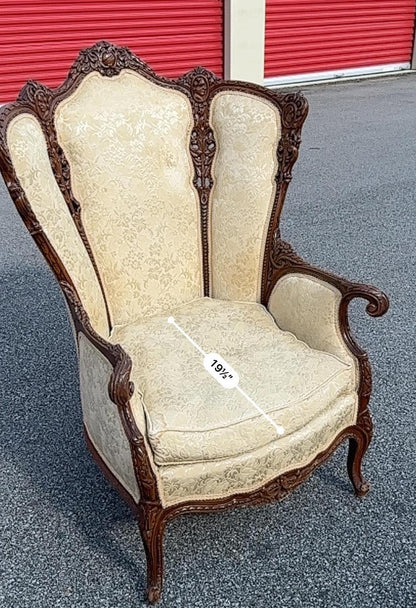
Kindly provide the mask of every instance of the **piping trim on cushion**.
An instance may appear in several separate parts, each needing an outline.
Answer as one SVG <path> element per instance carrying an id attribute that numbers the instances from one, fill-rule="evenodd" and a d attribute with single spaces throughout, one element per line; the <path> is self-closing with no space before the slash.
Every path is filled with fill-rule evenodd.
<path id="1" fill-rule="evenodd" d="M 260 419 L 262 415 L 261 413 L 258 413 L 248 416 L 236 422 L 214 427 L 210 427 L 209 429 L 195 429 L 175 427 L 175 428 L 164 429 L 155 433 L 149 432 L 149 437 L 157 437 L 167 432 L 178 432 L 185 434 L 189 432 L 196 433 L 204 433 L 234 427 L 242 423 L 252 420 Z M 291 402 L 285 402 L 285 405 L 280 404 L 278 408 L 270 410 L 264 410 L 269 414 L 275 413 L 283 409 L 287 409 L 288 407 L 297 405 L 317 392 L 327 384 L 334 378 L 344 372 L 351 367 L 345 364 L 345 369 L 339 370 L 330 376 L 322 383 L 301 397 Z M 147 416 L 149 416 L 146 406 L 144 407 Z"/>
<path id="2" fill-rule="evenodd" d="M 235 494 L 252 492 L 259 489 L 277 477 L 284 474 L 289 471 L 283 470 L 268 477 L 260 483 L 252 486 L 234 489 L 228 493 L 218 494 L 198 495 L 189 495 L 173 499 L 170 501 L 168 500 L 165 504 L 169 506 L 183 502 L 191 501 L 200 502 L 208 500 L 219 499 Z M 301 468 L 312 462 L 315 457 L 320 453 L 326 450 L 331 444 L 339 433 L 346 429 L 350 424 L 343 426 L 328 440 L 324 446 L 320 446 L 311 456 L 290 468 L 290 470 Z M 358 396 L 355 394 L 355 411 L 357 410 Z M 180 467 L 191 463 L 184 463 L 184 465 L 179 464 L 173 465 Z"/>

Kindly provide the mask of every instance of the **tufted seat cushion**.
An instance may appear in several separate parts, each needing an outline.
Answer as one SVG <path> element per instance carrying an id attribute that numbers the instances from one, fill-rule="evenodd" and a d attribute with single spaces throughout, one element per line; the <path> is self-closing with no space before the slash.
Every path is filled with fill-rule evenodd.
<path id="1" fill-rule="evenodd" d="M 114 328 L 111 339 L 122 344 L 133 359 L 132 378 L 144 408 L 149 439 L 156 463 L 161 466 L 224 459 L 247 453 L 273 442 L 280 441 L 275 429 L 236 389 L 224 389 L 204 369 L 201 354 L 175 327 L 167 322 L 167 316 L 152 316 L 133 325 Z M 240 374 L 239 386 L 266 412 L 285 429 L 284 437 L 302 435 L 297 432 L 319 418 L 324 426 L 326 422 L 325 413 L 331 417 L 331 409 L 339 398 L 354 394 L 355 372 L 351 363 L 324 352 L 312 349 L 292 334 L 279 329 L 270 313 L 262 305 L 251 302 L 237 302 L 200 298 L 169 312 L 180 326 L 207 352 L 217 352 Z"/>

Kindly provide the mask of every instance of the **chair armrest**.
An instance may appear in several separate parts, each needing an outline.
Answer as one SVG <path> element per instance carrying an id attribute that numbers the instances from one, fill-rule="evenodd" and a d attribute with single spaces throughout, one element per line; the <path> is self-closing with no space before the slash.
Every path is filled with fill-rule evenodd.
<path id="1" fill-rule="evenodd" d="M 367 357 L 363 350 L 356 343 L 351 333 L 348 320 L 348 303 L 356 297 L 367 299 L 366 311 L 369 315 L 375 317 L 381 316 L 388 310 L 389 302 L 385 293 L 370 285 L 356 283 L 309 265 L 295 253 L 290 245 L 276 237 L 270 258 L 272 272 L 268 291 L 267 306 L 280 328 L 290 331 L 313 348 L 332 353 L 344 360 L 353 356 L 361 360 Z"/>
<path id="2" fill-rule="evenodd" d="M 113 344 L 109 342 L 96 332 L 91 324 L 87 313 L 83 307 L 81 302 L 74 288 L 67 282 L 61 281 L 60 284 L 66 299 L 71 314 L 78 345 L 78 338 L 79 334 L 83 334 L 88 340 L 109 362 L 113 370 L 109 384 L 108 391 L 110 398 L 116 405 L 123 406 L 128 403 L 134 392 L 134 384 L 130 380 L 130 375 L 132 366 L 132 362 L 129 356 L 123 348 L 118 344 Z M 134 430 L 140 435 L 139 429 L 134 429 L 134 420 L 132 424 L 128 423 L 127 426 L 131 427 L 129 432 Z M 131 439 L 135 441 L 135 432 L 131 433 Z"/>
<path id="3" fill-rule="evenodd" d="M 67 282 L 61 281 L 60 285 L 65 296 L 73 321 L 79 357 L 81 397 L 84 421 L 89 438 L 112 473 L 129 491 L 138 502 L 139 496 L 149 500 L 156 500 L 157 485 L 155 469 L 150 450 L 147 446 L 144 412 L 139 398 L 132 400 L 134 392 L 134 385 L 130 378 L 132 366 L 131 358 L 121 345 L 108 342 L 94 330 L 74 288 Z"/>

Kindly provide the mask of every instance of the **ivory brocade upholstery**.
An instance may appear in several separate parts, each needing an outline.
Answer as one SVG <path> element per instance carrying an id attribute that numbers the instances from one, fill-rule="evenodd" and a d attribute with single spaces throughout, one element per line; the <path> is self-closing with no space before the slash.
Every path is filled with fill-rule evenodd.
<path id="1" fill-rule="evenodd" d="M 80 388 L 84 423 L 90 438 L 99 453 L 111 471 L 123 484 L 135 499 L 139 500 L 139 493 L 134 471 L 129 443 L 123 429 L 117 407 L 110 399 L 108 393 L 108 385 L 112 371 L 112 367 L 104 355 L 94 347 L 81 332 L 78 337 L 78 345 L 80 372 Z M 135 412 L 136 423 L 141 430 L 145 431 L 144 420 L 139 411 Z"/>
<path id="2" fill-rule="evenodd" d="M 297 273 L 295 274 L 287 274 L 280 279 L 274 289 L 268 301 L 268 308 L 280 328 L 294 333 L 299 339 L 307 343 L 312 348 L 330 353 L 349 363 L 355 367 L 356 361 L 347 347 L 340 333 L 338 317 L 339 306 L 341 301 L 341 293 L 333 286 L 315 277 Z"/>
<path id="3" fill-rule="evenodd" d="M 12 119 L 7 131 L 7 142 L 16 174 L 36 217 L 71 278 L 94 329 L 107 340 L 121 344 L 133 361 L 132 379 L 136 387 L 130 404 L 138 427 L 143 433 L 164 505 L 254 490 L 281 473 L 306 465 L 357 418 L 356 362 L 343 342 L 338 325 L 339 292 L 321 281 L 300 274 L 283 276 L 272 293 L 267 310 L 259 304 L 262 259 L 275 190 L 276 150 L 282 130 L 278 110 L 263 99 L 247 93 L 221 92 L 212 101 L 210 119 L 217 145 L 212 172 L 214 181 L 209 210 L 209 255 L 212 298 L 203 297 L 199 198 L 193 184 L 194 171 L 188 147 L 194 118 L 186 94 L 154 83 L 132 71 L 123 69 L 117 77 L 104 77 L 94 71 L 83 79 L 73 94 L 59 103 L 55 115 L 56 134 L 70 165 L 72 190 L 81 208 L 81 219 L 100 274 L 103 290 L 51 169 L 45 138 L 39 120 L 26 112 Z M 112 365 L 81 333 L 78 342 L 83 417 L 90 439 L 109 468 L 136 500 L 140 498 L 129 447 L 116 407 L 107 394 Z M 240 387 L 286 431 L 281 435 L 239 392 L 222 388 L 203 368 L 201 355 L 166 319 L 171 315 L 206 352 L 218 352 L 240 374 Z M 112 327 L 107 324 L 106 300 Z"/>
<path id="4" fill-rule="evenodd" d="M 193 120 L 190 102 L 183 93 L 158 86 L 131 70 L 123 70 L 121 74 L 110 79 L 93 72 L 85 78 L 73 94 L 59 104 L 55 116 L 58 139 L 70 163 L 73 193 L 81 205 L 83 223 L 99 269 L 113 324 L 124 324 L 146 315 L 155 314 L 199 296 L 202 290 L 202 275 L 199 227 L 199 200 L 192 182 L 194 171 L 189 151 L 189 141 Z"/>
<path id="5" fill-rule="evenodd" d="M 147 432 L 157 463 L 161 465 L 200 461 L 210 461 L 239 455 L 261 447 L 276 440 L 276 430 L 238 391 L 225 389 L 207 373 L 202 364 L 202 354 L 163 316 L 154 316 L 135 325 L 115 328 L 110 339 L 122 345 L 133 359 L 132 379 L 141 392 L 147 423 Z M 354 391 L 354 371 L 351 365 L 330 354 L 312 349 L 290 333 L 281 331 L 265 308 L 255 302 L 234 302 L 202 298 L 173 310 L 175 320 L 207 353 L 218 352 L 239 374 L 241 387 L 264 411 L 285 428 L 285 435 L 291 434 L 323 410 L 340 395 Z"/>
<path id="6" fill-rule="evenodd" d="M 85 308 L 96 330 L 103 335 L 109 333 L 104 299 L 91 262 L 61 192 L 53 175 L 48 156 L 45 139 L 39 122 L 34 116 L 24 113 L 14 118 L 8 128 L 7 136 L 10 153 L 17 176 L 35 214 L 47 237 L 59 255 L 73 281 Z"/>
<path id="7" fill-rule="evenodd" d="M 214 184 L 211 195 L 212 204 L 211 219 L 211 259 L 212 297 L 230 300 L 258 300 L 259 295 L 265 240 L 276 188 L 275 176 L 277 169 L 276 151 L 281 134 L 279 110 L 268 102 L 248 94 L 232 92 L 222 92 L 215 97 L 211 106 L 211 120 L 217 143 L 218 149 L 213 165 Z"/>
<path id="8" fill-rule="evenodd" d="M 241 388 L 277 423 L 285 428 L 284 436 L 278 436 L 274 427 L 235 389 L 224 389 L 204 370 L 201 353 L 163 316 L 154 316 L 132 326 L 115 327 L 110 340 L 121 344 L 133 359 L 132 378 L 138 390 L 146 419 L 147 434 L 159 471 L 166 503 L 191 496 L 196 497 L 220 496 L 261 485 L 279 472 L 304 465 L 331 443 L 337 432 L 356 421 L 355 369 L 350 360 L 344 361 L 332 354 L 312 349 L 292 334 L 279 329 L 270 313 L 258 303 L 225 301 L 209 298 L 201 298 L 173 310 L 175 321 L 207 352 L 218 352 L 239 374 Z M 142 410 L 136 401 L 136 410 Z"/>

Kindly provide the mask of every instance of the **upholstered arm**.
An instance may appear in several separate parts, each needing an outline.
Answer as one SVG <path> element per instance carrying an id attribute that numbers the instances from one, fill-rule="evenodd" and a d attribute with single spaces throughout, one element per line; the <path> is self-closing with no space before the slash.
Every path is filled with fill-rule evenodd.
<path id="1" fill-rule="evenodd" d="M 80 389 L 85 432 L 95 449 L 110 471 L 138 502 L 140 496 L 134 470 L 130 445 L 123 427 L 117 406 L 110 398 L 108 391 L 113 373 L 113 368 L 110 362 L 102 353 L 86 336 L 84 332 L 79 332 L 78 337 L 79 366 L 80 374 Z"/>
<path id="2" fill-rule="evenodd" d="M 78 349 L 80 373 L 80 384 L 84 423 L 88 438 L 112 474 L 128 491 L 137 502 L 140 496 L 155 501 L 156 473 L 150 450 L 147 446 L 144 413 L 138 395 L 134 395 L 134 384 L 130 380 L 132 364 L 130 357 L 119 344 L 113 344 L 104 339 L 94 330 L 84 309 L 73 287 L 65 282 L 60 282 L 72 317 Z"/>
<path id="3" fill-rule="evenodd" d="M 350 332 L 348 320 L 348 304 L 354 298 L 359 297 L 368 300 L 366 311 L 373 317 L 381 316 L 388 310 L 389 302 L 386 294 L 374 287 L 364 284 L 358 284 L 311 266 L 295 254 L 291 246 L 283 241 L 276 239 L 271 257 L 272 279 L 266 305 L 281 329 L 290 331 L 313 348 L 332 353 L 344 360 L 350 359 L 352 355 L 359 358 L 365 354 L 357 345 Z"/>

